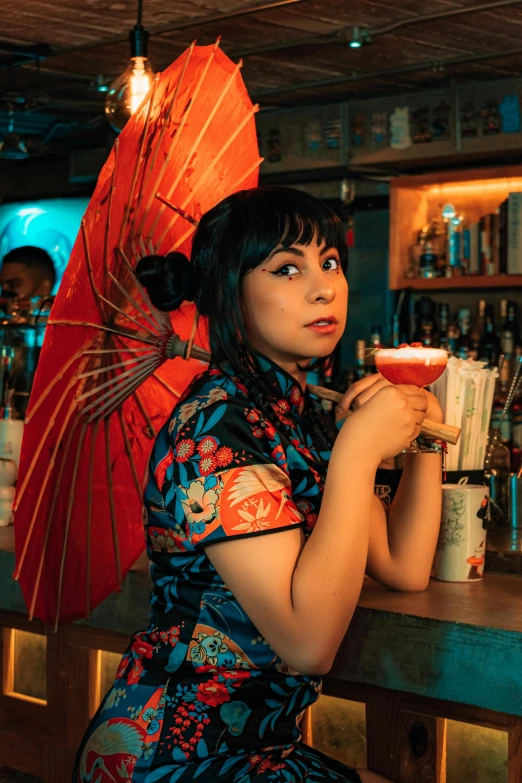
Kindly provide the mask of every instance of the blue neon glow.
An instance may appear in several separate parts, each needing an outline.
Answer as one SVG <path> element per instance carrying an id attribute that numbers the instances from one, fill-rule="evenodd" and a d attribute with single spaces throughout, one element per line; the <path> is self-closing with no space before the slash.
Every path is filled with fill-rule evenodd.
<path id="1" fill-rule="evenodd" d="M 52 258 L 56 271 L 57 278 L 53 293 L 57 291 L 67 264 L 80 227 L 81 220 L 89 202 L 88 198 L 71 198 L 67 199 L 53 199 L 30 202 L 0 205 L 0 260 L 11 250 L 26 245 L 32 245 L 46 250 Z"/>

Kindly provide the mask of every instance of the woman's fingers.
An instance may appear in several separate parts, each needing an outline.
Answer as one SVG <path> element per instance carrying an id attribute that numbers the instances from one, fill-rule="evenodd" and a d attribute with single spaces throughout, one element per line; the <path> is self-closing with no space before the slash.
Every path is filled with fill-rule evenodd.
<path id="1" fill-rule="evenodd" d="M 410 385 L 398 385 L 398 387 L 407 398 L 411 406 L 417 411 L 427 412 L 428 407 L 428 399 L 426 394 L 423 389 Z"/>
<path id="2" fill-rule="evenodd" d="M 380 385 L 372 392 L 374 393 L 382 387 L 382 382 L 387 383 L 379 373 L 367 376 L 351 385 L 348 391 L 343 396 L 337 405 L 338 416 L 341 417 L 347 413 L 357 397 L 367 391 L 371 389 L 377 384 Z"/>
<path id="3" fill-rule="evenodd" d="M 359 394 L 354 401 L 354 408 L 359 407 L 364 404 L 376 394 L 381 389 L 389 385 L 388 381 L 381 377 L 367 389 Z"/>

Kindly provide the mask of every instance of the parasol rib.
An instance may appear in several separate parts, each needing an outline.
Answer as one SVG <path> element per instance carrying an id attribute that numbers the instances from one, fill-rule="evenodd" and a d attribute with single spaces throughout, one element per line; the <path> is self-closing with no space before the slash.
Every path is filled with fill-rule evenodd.
<path id="1" fill-rule="evenodd" d="M 159 329 L 161 332 L 161 324 L 159 320 L 153 320 L 153 318 L 146 313 L 135 299 L 120 283 L 110 271 L 108 275 L 113 281 L 117 287 L 120 291 L 127 299 L 141 314 L 151 325 L 155 329 Z"/>
<path id="2" fill-rule="evenodd" d="M 91 534 L 92 512 L 92 486 L 95 448 L 95 444 L 98 431 L 98 422 L 95 422 L 93 426 L 88 474 L 88 493 L 87 516 L 87 528 L 86 554 L 87 558 L 86 587 L 86 617 L 89 618 L 90 614 L 90 572 L 91 550 Z"/>
<path id="3" fill-rule="evenodd" d="M 160 201 L 190 222 L 195 226 L 198 224 L 196 220 L 183 211 L 186 206 L 198 193 L 201 187 L 207 180 L 210 175 L 214 173 L 214 167 L 227 151 L 248 123 L 252 121 L 252 117 L 260 110 L 257 104 L 252 107 L 251 113 L 246 115 L 238 125 L 225 143 L 216 154 L 209 167 L 203 172 L 201 177 L 194 184 L 189 195 L 181 205 L 181 207 L 177 207 L 171 203 L 168 199 L 157 193 L 157 197 Z M 177 218 L 175 218 L 160 239 L 161 245 L 167 230 L 171 229 Z"/>
<path id="4" fill-rule="evenodd" d="M 85 378 L 104 373 L 125 366 L 132 364 L 138 364 L 151 357 L 157 357 L 157 353 L 152 353 L 150 352 L 141 356 L 137 357 L 111 365 L 101 366 L 96 369 L 85 372 L 78 376 L 78 378 Z M 114 351 L 108 352 L 114 354 Z"/>
<path id="5" fill-rule="evenodd" d="M 178 185 L 182 177 L 192 160 L 194 153 L 209 127 L 218 110 L 235 80 L 239 71 L 243 67 L 241 59 L 233 71 L 230 75 L 219 97 L 213 107 L 187 155 L 183 164 L 180 168 L 174 181 L 168 190 L 166 198 L 170 200 Z M 149 237 L 153 234 L 163 210 L 160 208 L 154 224 L 148 235 Z M 160 247 L 166 235 L 172 225 L 167 226 L 157 242 Z"/>
<path id="6" fill-rule="evenodd" d="M 125 448 L 130 464 L 139 501 L 141 504 L 143 500 L 142 495 L 142 489 L 138 477 L 136 466 L 134 460 L 124 419 L 121 407 L 118 410 L 118 416 L 124 440 Z"/>
<path id="7" fill-rule="evenodd" d="M 82 349 L 80 351 L 73 355 L 60 371 L 53 379 L 51 383 L 46 387 L 41 396 L 30 409 L 25 418 L 25 424 L 29 423 L 40 407 L 59 381 L 61 381 L 67 371 L 75 361 L 80 360 L 83 355 L 89 352 Z M 88 345 L 92 345 L 93 341 L 91 340 Z"/>
<path id="8" fill-rule="evenodd" d="M 56 633 L 58 626 L 58 620 L 60 613 L 61 600 L 67 545 L 74 500 L 79 463 L 82 453 L 82 449 L 83 443 L 87 429 L 87 424 L 83 423 L 79 439 L 73 471 L 72 481 L 67 512 L 64 540 L 59 577 L 56 616 L 54 630 Z"/>
<path id="9" fill-rule="evenodd" d="M 108 294 L 108 285 L 107 276 L 109 269 L 109 239 L 111 220 L 111 216 L 113 197 L 115 186 L 115 178 L 117 170 L 119 142 L 119 139 L 117 138 L 114 144 L 114 165 L 111 177 L 111 182 L 109 190 L 107 216 L 104 237 L 104 275 L 103 279 L 104 291 L 106 297 Z"/>
<path id="10" fill-rule="evenodd" d="M 65 399 L 78 380 L 75 375 L 69 382 L 56 406 L 44 432 L 40 437 L 39 444 L 33 456 L 26 475 L 20 488 L 17 493 L 15 504 L 13 506 L 13 510 L 16 511 L 25 490 L 31 478 L 35 466 L 49 434 L 53 427 L 57 416 Z M 34 523 L 35 515 L 33 515 L 33 519 L 31 524 L 20 560 L 23 562 L 31 534 Z M 67 415 L 69 418 L 78 402 L 74 399 Z M 17 567 L 16 573 L 19 574 L 21 563 Z M 59 437 L 58 442 L 63 435 L 63 428 Z"/>
<path id="11" fill-rule="evenodd" d="M 169 163 L 169 159 L 174 153 L 175 147 L 182 131 L 188 115 L 185 111 L 178 127 L 176 131 L 169 150 L 170 155 L 165 157 L 161 167 L 156 178 L 148 201 L 143 209 L 140 223 L 137 231 L 134 231 L 137 214 L 137 209 L 130 229 L 129 235 L 142 234 L 144 223 L 154 200 L 154 194 L 157 190 Z M 170 118 L 171 111 L 175 104 L 179 88 L 182 83 L 196 43 L 193 43 L 189 49 L 185 61 L 182 72 L 174 90 L 174 94 L 168 111 L 166 120 Z M 159 141 L 156 147 L 156 154 L 153 158 L 149 167 L 148 172 L 146 170 L 143 184 L 143 191 L 148 185 L 148 174 L 155 171 L 157 151 L 160 147 L 165 132 L 167 127 L 167 121 L 165 121 L 159 137 Z"/>
<path id="12" fill-rule="evenodd" d="M 162 385 L 171 393 L 175 396 L 180 397 L 182 393 L 172 387 L 170 385 L 154 372 L 151 377 Z"/>
<path id="13" fill-rule="evenodd" d="M 120 554 L 117 532 L 116 515 L 114 499 L 113 481 L 112 477 L 110 447 L 110 423 L 108 419 L 105 419 L 106 464 L 109 493 L 110 511 L 113 541 L 118 583 L 121 587 L 122 578 Z"/>
<path id="14" fill-rule="evenodd" d="M 149 100 L 146 118 L 141 138 L 139 151 L 134 168 L 129 198 L 125 208 L 125 213 L 124 218 L 121 224 L 120 232 L 118 240 L 118 247 L 122 247 L 124 232 L 129 220 L 130 211 L 134 198 L 135 190 L 146 138 L 149 126 L 151 112 L 159 79 L 159 74 L 157 74 L 154 79 Z"/>
<path id="15" fill-rule="evenodd" d="M 108 391 L 98 398 L 96 402 L 101 401 L 114 392 L 114 384 L 120 385 L 120 381 L 125 382 L 131 380 L 136 373 L 136 367 L 133 367 L 118 375 L 117 378 L 112 378 L 95 387 L 85 392 L 76 399 L 80 402 L 91 397 L 101 391 L 110 387 Z M 152 368 L 158 364 L 159 356 L 152 359 L 147 359 L 141 367 L 139 364 L 139 376 L 147 369 Z M 82 413 L 86 413 L 89 408 L 86 406 L 82 408 Z"/>
<path id="16" fill-rule="evenodd" d="M 159 323 L 161 323 L 169 330 L 171 330 L 171 322 L 168 313 L 158 310 L 152 304 L 148 295 L 138 279 L 137 279 L 124 251 L 119 248 L 115 248 L 115 253 L 125 265 L 132 276 L 136 287 L 138 290 L 143 300 L 149 309 L 152 314 L 153 312 Z"/>
<path id="17" fill-rule="evenodd" d="M 152 422 L 146 411 L 136 389 L 133 393 L 133 397 L 134 397 L 142 415 L 147 424 L 149 431 L 150 437 L 156 437 L 157 431 L 152 423 Z"/>
<path id="18" fill-rule="evenodd" d="M 121 327 L 119 330 L 104 324 L 98 324 L 90 322 L 83 322 L 63 320 L 49 320 L 47 324 L 55 325 L 90 327 L 106 332 L 112 333 L 124 338 L 136 340 L 152 346 L 157 346 L 159 343 L 159 339 L 153 340 L 144 336 L 139 333 L 130 330 L 122 331 L 125 327 Z"/>
<path id="19" fill-rule="evenodd" d="M 162 203 L 184 219 L 188 222 L 197 227 L 199 223 L 194 217 L 172 203 L 160 194 L 160 193 L 156 193 L 156 198 Z"/>
<path id="20" fill-rule="evenodd" d="M 32 596 L 29 612 L 29 619 L 32 620 L 34 615 L 34 609 L 37 597 L 44 563 L 48 540 L 53 519 L 55 506 L 61 489 L 61 481 L 66 463 L 68 454 L 74 433 L 80 420 L 76 418 L 70 430 L 62 458 L 58 476 L 54 489 L 50 509 L 45 522 L 45 534 Z M 73 408 L 70 408 L 61 431 L 60 436 L 55 445 L 53 452 L 39 495 L 33 518 L 37 515 L 43 495 L 46 489 L 49 478 L 53 468 L 58 450 L 61 444 L 61 438 L 69 419 L 73 412 Z"/>
<path id="21" fill-rule="evenodd" d="M 102 406 L 98 407 L 95 413 L 90 416 L 88 420 L 89 422 L 106 417 L 111 412 L 131 394 L 134 389 L 147 379 L 152 370 L 148 365 L 137 374 L 128 378 L 124 383 L 119 384 L 116 388 L 111 388 L 100 397 L 91 402 L 89 405 L 82 409 L 82 414 L 87 414 L 101 402 L 105 402 Z M 154 362 L 151 367 L 157 366 Z"/>
<path id="22" fill-rule="evenodd" d="M 212 54 L 208 59 L 196 86 L 193 91 L 191 99 L 186 108 L 176 134 L 175 141 L 178 141 L 187 123 L 188 118 L 192 109 L 196 102 L 203 83 L 210 67 L 214 59 L 219 46 L 219 39 L 214 46 Z M 147 236 L 151 237 L 154 233 L 158 222 L 163 211 L 160 209 L 150 230 L 148 231 Z M 182 168 L 183 172 L 178 172 L 176 179 L 178 183 L 182 173 L 187 169 L 189 155 L 185 155 L 185 163 Z M 146 210 L 140 226 L 140 235 L 144 229 L 144 219 L 149 210 Z M 175 188 L 171 188 L 166 196 L 170 199 Z M 153 195 L 160 188 L 156 187 L 153 191 Z M 161 246 L 161 242 L 157 242 L 158 246 Z"/>

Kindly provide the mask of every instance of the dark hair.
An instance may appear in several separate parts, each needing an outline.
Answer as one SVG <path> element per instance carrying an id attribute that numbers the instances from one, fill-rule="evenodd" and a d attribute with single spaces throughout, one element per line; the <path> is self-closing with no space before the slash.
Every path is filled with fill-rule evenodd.
<path id="1" fill-rule="evenodd" d="M 194 237 L 190 262 L 178 253 L 163 257 L 154 256 L 141 259 L 136 268 L 136 275 L 147 290 L 153 304 L 163 310 L 176 309 L 184 299 L 194 300 L 200 313 L 209 318 L 209 334 L 212 362 L 219 367 L 225 361 L 230 362 L 235 373 L 245 379 L 256 400 L 265 395 L 273 398 L 273 391 L 264 384 L 247 336 L 240 304 L 241 281 L 246 274 L 255 268 L 278 246 L 286 247 L 296 244 L 310 245 L 313 240 L 338 250 L 343 271 L 347 268 L 348 253 L 343 226 L 337 215 L 325 203 L 302 191 L 284 187 L 259 187 L 240 191 L 224 199 L 202 216 Z"/>
<path id="2" fill-rule="evenodd" d="M 12 250 L 6 254 L 2 261 L 2 266 L 11 263 L 17 263 L 22 264 L 30 269 L 40 271 L 44 279 L 49 280 L 52 289 L 56 281 L 56 271 L 50 255 L 44 249 L 34 246 L 27 245 L 19 247 Z"/>

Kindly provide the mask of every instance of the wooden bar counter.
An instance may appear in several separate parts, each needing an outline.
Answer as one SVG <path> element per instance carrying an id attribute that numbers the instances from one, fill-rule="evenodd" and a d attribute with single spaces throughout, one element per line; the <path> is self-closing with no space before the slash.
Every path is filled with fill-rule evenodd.
<path id="1" fill-rule="evenodd" d="M 517 576 L 489 573 L 481 583 L 452 584 L 432 581 L 425 592 L 405 594 L 387 591 L 367 578 L 355 615 L 329 675 L 324 680 L 324 694 L 366 703 L 367 767 L 400 783 L 445 783 L 445 718 L 508 731 L 508 783 L 522 783 L 522 579 Z M 91 619 L 63 626 L 55 633 L 39 621 L 28 622 L 19 586 L 11 580 L 14 564 L 12 528 L 0 529 L 0 624 L 2 628 L 3 689 L 0 704 L 0 766 L 10 767 L 35 776 L 48 783 L 68 783 L 75 751 L 100 698 L 100 650 L 121 654 L 133 632 L 147 625 L 150 583 L 146 558 L 141 558 L 125 580 L 121 592 L 110 597 L 92 613 Z M 46 651 L 46 698 L 16 692 L 15 634 L 21 632 L 36 634 Z M 305 721 L 304 738 L 313 744 L 312 720 Z"/>

